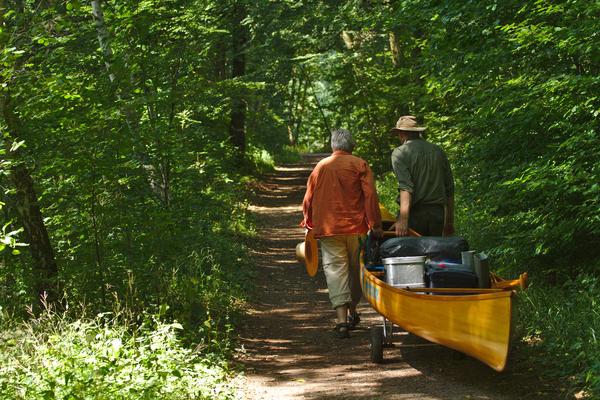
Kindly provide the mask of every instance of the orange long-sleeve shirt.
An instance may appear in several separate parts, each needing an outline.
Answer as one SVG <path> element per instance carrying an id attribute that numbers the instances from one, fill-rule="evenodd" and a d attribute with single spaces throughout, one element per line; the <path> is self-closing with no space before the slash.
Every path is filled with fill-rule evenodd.
<path id="1" fill-rule="evenodd" d="M 381 217 L 378 199 L 371 170 L 366 161 L 342 150 L 337 150 L 330 156 L 320 161 L 312 172 L 308 180 L 306 193 L 303 202 L 303 210 L 304 218 L 302 225 L 313 230 L 315 237 L 320 237 L 347 234 L 359 234 L 366 233 L 369 228 L 381 227 Z"/>

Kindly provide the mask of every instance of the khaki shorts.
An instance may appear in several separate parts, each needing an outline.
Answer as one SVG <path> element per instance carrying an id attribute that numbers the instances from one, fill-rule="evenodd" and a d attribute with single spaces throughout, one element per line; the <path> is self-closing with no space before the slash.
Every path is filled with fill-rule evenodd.
<path id="1" fill-rule="evenodd" d="M 362 294 L 360 283 L 360 250 L 365 238 L 365 234 L 353 234 L 351 235 L 338 235 L 320 238 L 323 268 L 327 283 L 330 300 L 334 309 L 344 305 L 357 305 L 361 298 Z"/>

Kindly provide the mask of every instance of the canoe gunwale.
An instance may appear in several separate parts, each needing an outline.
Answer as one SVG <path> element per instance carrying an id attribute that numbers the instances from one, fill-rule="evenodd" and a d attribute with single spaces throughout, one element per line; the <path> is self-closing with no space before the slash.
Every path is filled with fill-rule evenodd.
<path id="1" fill-rule="evenodd" d="M 437 294 L 434 296 L 427 294 L 418 292 L 422 291 L 427 291 L 427 288 L 422 288 L 417 291 L 413 290 L 407 290 L 403 288 L 390 285 L 381 279 L 375 276 L 367 269 L 361 264 L 365 277 L 374 283 L 378 286 L 383 286 L 387 290 L 407 296 L 430 300 L 437 300 L 446 302 L 450 300 L 455 301 L 467 301 L 491 299 L 514 296 L 516 292 L 513 290 L 501 290 L 495 289 L 488 293 L 484 292 L 479 294 L 476 293 L 463 295 L 449 295 Z"/>

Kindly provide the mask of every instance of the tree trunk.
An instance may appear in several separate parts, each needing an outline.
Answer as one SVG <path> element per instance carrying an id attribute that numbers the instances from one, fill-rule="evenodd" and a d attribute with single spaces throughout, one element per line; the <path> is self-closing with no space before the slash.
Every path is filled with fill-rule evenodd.
<path id="1" fill-rule="evenodd" d="M 289 84 L 291 87 L 290 89 L 288 106 L 286 111 L 288 116 L 287 121 L 288 141 L 291 146 L 295 146 L 297 144 L 297 140 L 295 132 L 295 120 L 296 96 L 296 79 L 292 71 L 291 79 Z"/>
<path id="2" fill-rule="evenodd" d="M 300 90 L 300 95 L 296 105 L 295 113 L 296 115 L 295 133 L 295 137 L 296 143 L 299 139 L 302 125 L 304 116 L 303 108 L 305 107 L 306 98 L 307 94 L 307 90 L 309 82 L 298 78 L 298 83 Z"/>
<path id="3" fill-rule="evenodd" d="M 247 42 L 247 36 L 246 27 L 241 24 L 246 16 L 246 10 L 244 5 L 237 2 L 234 7 L 232 49 L 233 54 L 232 63 L 232 79 L 243 77 L 245 74 L 246 61 L 245 56 L 245 49 Z M 246 138 L 245 126 L 246 110 L 246 102 L 238 92 L 232 100 L 231 119 L 229 132 L 230 140 L 234 147 L 238 150 L 241 155 L 245 154 Z"/>
<path id="4" fill-rule="evenodd" d="M 323 108 L 318 98 L 317 92 L 309 78 L 305 70 L 300 66 L 300 69 L 308 87 L 309 84 L 312 90 L 317 108 L 321 115 L 326 133 L 324 139 L 325 139 L 324 144 L 325 148 L 328 144 L 331 136 L 331 127 L 326 116 Z"/>
<path id="5" fill-rule="evenodd" d="M 116 77 L 113 71 L 112 59 L 113 55 L 109 40 L 110 37 L 105 23 L 101 0 L 91 0 L 92 10 L 92 15 L 94 19 L 98 41 L 103 54 L 103 58 L 109 77 L 111 84 L 115 84 Z"/>
<path id="6" fill-rule="evenodd" d="M 10 177 L 16 190 L 16 203 L 14 208 L 17 212 L 19 220 L 24 229 L 24 238 L 28 245 L 33 262 L 33 271 L 36 281 L 34 285 L 36 296 L 43 296 L 49 302 L 55 302 L 59 291 L 57 279 L 58 269 L 53 250 L 47 230 L 45 226 L 31 174 L 24 164 L 20 150 L 11 151 L 11 140 L 3 139 L 8 154 L 12 159 L 10 170 Z M 14 140 L 22 136 L 22 130 L 20 122 L 10 103 L 9 93 L 5 93 L 0 99 L 0 110 L 8 129 L 9 137 Z"/>
<path id="7" fill-rule="evenodd" d="M 112 91 L 111 95 L 115 95 L 121 104 L 120 109 L 121 114 L 125 117 L 125 121 L 129 130 L 130 134 L 137 136 L 138 126 L 138 118 L 137 114 L 128 101 L 131 97 L 130 92 L 125 84 L 121 73 L 121 79 L 116 75 L 114 64 L 114 56 L 110 42 L 110 35 L 106 26 L 101 0 L 91 0 L 92 10 L 92 14 L 96 29 L 97 38 L 103 55 L 103 59 L 108 75 Z M 143 161 L 143 154 L 138 154 Z"/>
<path id="8" fill-rule="evenodd" d="M 305 104 L 307 89 L 309 83 L 304 79 L 302 73 L 298 76 L 293 72 L 291 83 L 291 91 L 289 104 L 288 131 L 289 141 L 290 145 L 294 146 L 298 143 L 303 120 L 303 113 L 301 112 Z"/>
<path id="9" fill-rule="evenodd" d="M 214 77 L 216 81 L 224 81 L 227 77 L 227 43 L 223 38 L 219 38 L 216 42 L 215 46 L 214 69 Z"/>
<path id="10" fill-rule="evenodd" d="M 15 189 L 14 201 L 10 208 L 16 213 L 19 224 L 24 228 L 24 240 L 28 245 L 32 261 L 32 269 L 34 280 L 32 290 L 39 301 L 34 302 L 34 307 L 37 311 L 45 304 L 54 303 L 60 290 L 58 279 L 58 268 L 53 250 L 40 208 L 32 177 L 26 164 L 22 149 L 11 149 L 12 145 L 24 136 L 24 129 L 19 116 L 15 111 L 10 89 L 12 82 L 12 77 L 0 76 L 0 85 L 3 89 L 0 98 L 0 116 L 4 121 L 6 132 L 2 141 L 6 151 L 6 157 L 11 159 L 9 178 Z M 10 4 L 5 0 L 0 0 L 0 27 L 7 31 L 4 9 L 12 7 L 21 18 L 25 11 L 25 2 L 21 0 L 16 0 Z M 10 45 L 12 37 L 0 34 L 0 49 Z M 21 57 L 11 69 L 18 70 L 28 57 Z M 37 8 L 43 8 L 48 5 L 44 2 L 37 4 Z M 21 29 L 28 30 L 27 26 L 23 27 L 16 25 L 13 30 Z"/>
<path id="11" fill-rule="evenodd" d="M 391 54 L 392 64 L 393 62 L 394 67 L 398 67 L 400 64 L 400 49 L 397 37 L 395 33 L 393 32 L 389 32 L 389 42 Z"/>

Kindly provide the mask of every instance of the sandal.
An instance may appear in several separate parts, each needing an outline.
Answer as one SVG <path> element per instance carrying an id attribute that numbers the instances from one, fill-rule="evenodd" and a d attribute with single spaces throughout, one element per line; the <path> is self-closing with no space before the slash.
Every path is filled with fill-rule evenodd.
<path id="1" fill-rule="evenodd" d="M 339 339 L 349 338 L 350 336 L 349 331 L 350 327 L 348 323 L 340 323 L 335 326 L 334 330 L 336 331 L 336 334 Z"/>
<path id="2" fill-rule="evenodd" d="M 348 317 L 348 324 L 350 329 L 355 329 L 356 327 L 360 322 L 360 314 L 357 312 L 353 312 L 355 313 L 351 313 Z"/>

